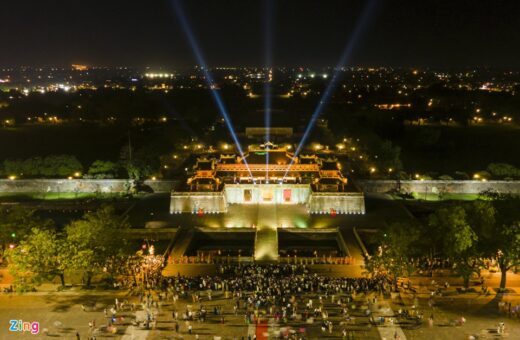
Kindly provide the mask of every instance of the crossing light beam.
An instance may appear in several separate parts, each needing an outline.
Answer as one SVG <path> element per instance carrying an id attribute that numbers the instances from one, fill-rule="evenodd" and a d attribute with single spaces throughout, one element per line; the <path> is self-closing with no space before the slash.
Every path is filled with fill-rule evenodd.
<path id="1" fill-rule="evenodd" d="M 232 138 L 252 180 L 254 181 L 253 176 L 246 159 L 240 142 L 235 132 L 232 122 L 220 93 L 214 88 L 214 80 L 212 75 L 208 68 L 200 47 L 197 41 L 185 14 L 181 1 L 177 0 L 172 0 L 173 5 L 178 19 L 198 63 L 204 75 L 205 80 L 220 113 Z"/>
<path id="2" fill-rule="evenodd" d="M 283 178 L 285 180 L 295 159 L 302 150 L 313 129 L 320 114 L 332 95 L 342 74 L 343 69 L 348 62 L 352 54 L 354 49 L 363 33 L 367 27 L 371 17 L 376 7 L 378 0 L 369 0 L 365 6 L 358 20 L 357 24 L 352 32 L 346 45 L 333 71 L 333 74 L 326 88 L 315 109 L 300 141 L 295 151 L 294 156 L 291 160 Z"/>

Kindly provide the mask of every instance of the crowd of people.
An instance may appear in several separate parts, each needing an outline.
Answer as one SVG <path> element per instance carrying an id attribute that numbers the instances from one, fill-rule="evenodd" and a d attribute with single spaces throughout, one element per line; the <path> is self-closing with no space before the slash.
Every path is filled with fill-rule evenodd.
<path id="1" fill-rule="evenodd" d="M 224 315 L 229 314 L 243 318 L 245 324 L 254 324 L 266 316 L 281 324 L 300 323 L 308 325 L 320 325 L 322 332 L 333 333 L 335 323 L 342 326 L 346 333 L 346 325 L 356 321 L 352 315 L 355 295 L 362 293 L 366 295 L 371 292 L 380 293 L 389 292 L 391 283 L 383 276 L 372 278 L 336 278 L 310 273 L 305 265 L 284 264 L 260 265 L 256 264 L 238 265 L 224 265 L 218 266 L 217 275 L 160 277 L 147 283 L 139 293 L 139 298 L 145 310 L 152 308 L 159 308 L 166 302 L 176 306 L 179 299 L 187 300 L 188 304 L 181 310 L 174 309 L 171 314 L 177 330 L 183 322 L 187 332 L 193 321 L 205 322 L 209 316 L 223 324 L 227 321 Z M 210 303 L 216 294 L 227 299 L 225 314 L 223 310 L 224 306 Z M 153 322 L 154 318 L 152 314 L 145 323 L 145 327 L 149 327 Z M 334 321 L 328 316 L 334 313 Z"/>
<path id="2" fill-rule="evenodd" d="M 132 280 L 131 290 L 138 298 L 139 303 L 116 302 L 114 310 L 109 309 L 109 322 L 106 329 L 112 329 L 117 323 L 116 311 L 129 310 L 137 313 L 141 311 L 141 319 L 133 322 L 134 325 L 148 329 L 153 329 L 157 321 L 158 313 L 166 305 L 171 312 L 171 320 L 177 333 L 192 333 L 195 323 L 227 324 L 231 318 L 236 325 L 237 320 L 243 320 L 244 325 L 255 325 L 270 320 L 280 326 L 278 329 L 285 331 L 294 327 L 304 332 L 311 327 L 317 332 L 348 338 L 361 329 L 369 330 L 371 325 L 375 325 L 400 323 L 421 325 L 423 321 L 423 312 L 418 310 L 398 309 L 391 318 L 382 317 L 372 313 L 381 308 L 378 298 L 394 291 L 395 287 L 391 280 L 384 276 L 354 278 L 344 277 L 332 277 L 311 272 L 305 264 L 218 264 L 215 275 L 187 276 L 179 275 L 167 277 L 161 275 L 161 258 L 154 258 L 144 281 Z M 518 315 L 518 305 L 504 304 L 498 307 L 512 315 Z M 433 304 L 435 293 L 428 300 L 432 312 L 428 319 L 428 326 L 433 327 Z M 460 319 L 451 320 L 449 325 L 462 326 L 466 320 L 461 315 Z M 399 284 L 401 289 L 409 290 L 412 282 L 403 280 Z M 503 333 L 506 327 L 500 324 L 499 333 Z M 414 291 L 413 306 L 417 305 Z M 432 288 L 439 285 L 432 280 Z M 449 284 L 445 282 L 445 289 L 449 289 Z M 448 264 L 437 264 L 442 267 Z"/>

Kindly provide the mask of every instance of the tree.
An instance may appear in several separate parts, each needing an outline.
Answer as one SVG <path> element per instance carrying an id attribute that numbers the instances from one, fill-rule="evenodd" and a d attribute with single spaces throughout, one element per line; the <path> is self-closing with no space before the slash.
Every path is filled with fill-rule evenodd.
<path id="1" fill-rule="evenodd" d="M 44 158 L 36 157 L 30 158 L 23 160 L 4 160 L 4 169 L 6 174 L 11 175 L 15 175 L 29 177 L 69 177 L 76 173 L 81 173 L 83 168 L 81 164 L 76 157 L 69 155 L 51 155 Z"/>
<path id="2" fill-rule="evenodd" d="M 160 167 L 159 158 L 151 147 L 135 150 L 126 146 L 121 149 L 119 165 L 126 170 L 129 179 L 138 181 L 149 176 Z"/>
<path id="3" fill-rule="evenodd" d="M 66 177 L 71 176 L 76 173 L 81 173 L 83 169 L 81 164 L 76 157 L 68 155 L 52 155 L 44 158 L 43 163 L 40 174 L 46 177 Z"/>
<path id="4" fill-rule="evenodd" d="M 501 178 L 515 178 L 520 176 L 520 169 L 519 169 L 512 165 L 505 163 L 490 163 L 487 168 L 487 171 L 493 175 L 494 177 Z"/>
<path id="5" fill-rule="evenodd" d="M 23 207 L 11 207 L 9 208 L 0 208 L 0 256 L 2 256 L 4 251 L 6 250 L 9 244 L 15 245 L 25 238 L 33 228 L 46 229 L 51 229 L 54 223 L 50 220 L 45 220 L 35 216 L 35 210 L 31 210 Z"/>
<path id="6" fill-rule="evenodd" d="M 114 178 L 117 172 L 118 168 L 117 164 L 113 163 L 114 162 L 97 160 L 93 162 L 88 171 L 89 175 L 95 178 Z"/>
<path id="7" fill-rule="evenodd" d="M 467 221 L 465 210 L 461 207 L 450 209 L 452 214 L 456 216 L 452 221 L 456 221 L 458 223 L 451 223 L 445 226 L 443 248 L 443 253 L 453 261 L 455 272 L 463 278 L 465 288 L 469 288 L 469 281 L 473 273 L 480 274 L 481 262 L 476 246 L 478 239 L 477 235 Z"/>
<path id="8" fill-rule="evenodd" d="M 376 238 L 379 246 L 376 254 L 369 258 L 366 266 L 367 270 L 373 274 L 381 273 L 391 276 L 394 286 L 397 286 L 397 281 L 399 277 L 407 276 L 411 274 L 415 269 L 411 260 L 417 250 L 416 243 L 419 238 L 419 233 L 414 225 L 407 223 L 394 223 L 378 231 Z"/>
<path id="9" fill-rule="evenodd" d="M 400 147 L 392 145 L 390 141 L 385 140 L 380 144 L 379 148 L 375 151 L 377 156 L 377 163 L 380 167 L 386 171 L 389 169 L 393 169 L 393 171 L 402 169 L 402 164 L 400 159 L 400 155 L 401 151 Z"/>
<path id="10" fill-rule="evenodd" d="M 520 264 L 520 212 L 518 208 L 520 202 L 520 198 L 504 195 L 499 195 L 493 203 L 493 206 L 496 211 L 495 217 L 486 222 L 482 235 L 483 240 L 482 245 L 487 257 L 496 259 L 501 272 L 500 290 L 505 290 L 507 281 L 507 272 Z"/>
<path id="11" fill-rule="evenodd" d="M 62 239 L 52 230 L 33 228 L 30 234 L 14 248 L 8 251 L 9 269 L 19 284 L 26 285 L 37 285 L 44 281 L 52 280 L 54 277 L 59 276 L 62 286 L 65 286 L 64 274 L 68 262 L 64 250 L 64 244 Z"/>
<path id="12" fill-rule="evenodd" d="M 439 236 L 436 239 L 443 257 L 450 259 L 454 266 L 454 271 L 462 277 L 466 288 L 469 286 L 469 281 L 473 273 L 480 274 L 481 264 L 481 257 L 477 247 L 478 243 L 478 239 L 477 234 L 468 220 L 465 208 L 460 205 L 440 208 L 428 218 L 428 224 L 434 233 Z"/>
<path id="13" fill-rule="evenodd" d="M 129 224 L 122 217 L 117 215 L 113 207 L 109 206 L 103 206 L 96 211 L 85 214 L 82 219 L 74 221 L 66 227 L 66 239 L 69 249 L 68 248 L 70 262 L 73 269 L 83 271 L 86 276 L 86 285 L 90 288 L 92 276 L 102 271 L 106 271 L 110 275 L 116 272 L 117 268 L 118 260 L 123 257 L 126 245 L 126 241 L 122 236 L 122 232 L 129 228 Z"/>
<path id="14" fill-rule="evenodd" d="M 516 221 L 510 224 L 504 225 L 501 229 L 500 234 L 496 236 L 500 239 L 500 247 L 497 251 L 496 256 L 501 273 L 500 290 L 504 290 L 506 288 L 507 272 L 511 269 L 519 265 L 520 265 L 520 221 Z"/>

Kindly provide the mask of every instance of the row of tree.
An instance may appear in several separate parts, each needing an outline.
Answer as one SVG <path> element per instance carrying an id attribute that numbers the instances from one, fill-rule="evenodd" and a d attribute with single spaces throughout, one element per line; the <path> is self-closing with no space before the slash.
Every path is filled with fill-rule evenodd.
<path id="1" fill-rule="evenodd" d="M 452 202 L 437 210 L 421 223 L 417 221 L 394 223 L 377 232 L 374 245 L 374 254 L 367 260 L 367 270 L 372 273 L 386 273 L 392 277 L 396 284 L 398 277 L 406 277 L 417 271 L 422 265 L 427 267 L 433 265 L 435 259 L 448 262 L 453 270 L 463 279 L 465 287 L 468 287 L 471 277 L 480 275 L 481 270 L 493 262 L 501 271 L 500 289 L 505 289 L 506 285 L 507 272 L 520 266 L 520 212 L 518 208 L 520 202 L 518 198 L 502 197 L 495 200 L 479 200 L 469 203 L 462 203 L 456 204 Z M 417 262 L 413 259 L 422 259 Z"/>
<path id="2" fill-rule="evenodd" d="M 28 178 L 66 178 L 71 176 L 75 177 L 104 178 L 112 178 L 116 177 L 120 167 L 118 164 L 108 161 L 97 160 L 92 163 L 86 174 L 83 174 L 83 166 L 75 156 L 69 155 L 52 155 L 45 157 L 34 157 L 26 159 L 20 159 L 12 160 L 8 159 L 3 162 L 3 166 L 0 170 L 0 174 L 2 173 L 6 176 L 12 176 Z"/>
<path id="3" fill-rule="evenodd" d="M 5 160 L 3 163 L 3 172 L 8 175 L 22 176 L 27 177 L 67 177 L 82 173 L 83 167 L 76 157 L 71 155 L 52 155 L 45 157 L 35 157 L 22 160 Z"/>
<path id="4" fill-rule="evenodd" d="M 87 286 L 90 286 L 92 278 L 98 274 L 103 274 L 109 279 L 115 278 L 125 268 L 123 264 L 128 257 L 129 247 L 123 232 L 129 228 L 129 224 L 110 206 L 104 206 L 93 212 L 86 213 L 82 218 L 71 222 L 61 232 L 56 229 L 52 221 L 37 217 L 34 212 L 21 208 L 6 210 L 0 210 L 0 237 L 3 257 L 7 259 L 10 271 L 15 278 L 19 289 L 23 290 L 58 277 L 64 286 L 66 273 L 82 273 Z"/>
<path id="5" fill-rule="evenodd" d="M 516 167 L 513 165 L 505 163 L 490 163 L 487 168 L 487 172 L 489 172 L 493 177 L 501 179 L 516 179 L 520 178 L 520 169 Z"/>

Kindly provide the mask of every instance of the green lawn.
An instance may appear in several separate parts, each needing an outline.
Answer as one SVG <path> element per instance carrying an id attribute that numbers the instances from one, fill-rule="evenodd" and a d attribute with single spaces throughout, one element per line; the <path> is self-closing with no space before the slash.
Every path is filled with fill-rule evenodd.
<path id="1" fill-rule="evenodd" d="M 436 201 L 445 201 L 454 200 L 467 201 L 476 200 L 482 197 L 478 194 L 454 193 L 450 193 L 444 194 L 440 197 L 438 194 L 432 193 L 424 193 L 412 192 L 413 197 L 417 200 Z M 393 198 L 398 200 L 403 198 L 396 195 L 392 195 Z"/>
<path id="2" fill-rule="evenodd" d="M 35 192 L 21 193 L 4 192 L 0 192 L 0 202 L 11 201 L 28 201 L 51 200 L 81 200 L 96 199 L 100 200 L 109 199 L 120 198 L 124 196 L 119 193 L 87 193 L 59 192 L 53 192 L 39 193 Z"/>

